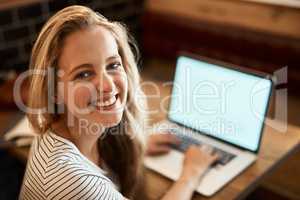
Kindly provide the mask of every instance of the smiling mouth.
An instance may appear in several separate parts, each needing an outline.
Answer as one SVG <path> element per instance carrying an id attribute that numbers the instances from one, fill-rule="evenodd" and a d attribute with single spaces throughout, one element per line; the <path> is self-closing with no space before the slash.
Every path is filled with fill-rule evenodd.
<path id="1" fill-rule="evenodd" d="M 117 99 L 117 95 L 115 95 L 113 96 L 107 100 L 103 101 L 104 102 L 99 101 L 95 104 L 99 107 L 105 107 L 113 105 L 116 101 Z"/>
<path id="2" fill-rule="evenodd" d="M 119 94 L 116 94 L 108 98 L 105 98 L 105 100 L 98 100 L 92 103 L 92 105 L 94 105 L 97 109 L 104 110 L 108 110 L 112 108 L 113 108 L 113 107 L 116 103 L 119 97 Z"/>

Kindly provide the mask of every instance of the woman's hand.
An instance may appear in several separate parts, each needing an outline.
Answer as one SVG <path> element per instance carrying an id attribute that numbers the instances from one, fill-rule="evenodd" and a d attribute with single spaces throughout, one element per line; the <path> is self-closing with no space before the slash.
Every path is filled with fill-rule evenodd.
<path id="1" fill-rule="evenodd" d="M 179 145 L 180 143 L 180 141 L 176 136 L 169 133 L 157 133 L 155 134 L 151 134 L 148 139 L 146 153 L 148 155 L 157 155 L 164 154 L 169 152 L 171 148 L 171 145 Z"/>
<path id="2" fill-rule="evenodd" d="M 185 154 L 184 162 L 183 163 L 183 168 L 181 176 L 182 181 L 183 180 L 188 181 L 191 183 L 192 187 L 196 188 L 199 184 L 201 177 L 211 165 L 212 164 L 218 159 L 218 155 L 216 154 L 212 154 L 212 148 L 203 144 L 201 147 L 195 146 L 194 145 L 189 147 Z"/>
<path id="3" fill-rule="evenodd" d="M 212 163 L 213 163 L 218 159 L 218 155 L 212 155 L 212 149 L 209 147 L 204 145 L 200 147 L 196 146 L 190 146 L 186 152 L 185 155 L 182 172 L 180 177 L 171 188 L 163 197 L 162 200 L 186 200 L 191 199 L 194 192 L 200 183 L 201 177 L 206 171 Z"/>

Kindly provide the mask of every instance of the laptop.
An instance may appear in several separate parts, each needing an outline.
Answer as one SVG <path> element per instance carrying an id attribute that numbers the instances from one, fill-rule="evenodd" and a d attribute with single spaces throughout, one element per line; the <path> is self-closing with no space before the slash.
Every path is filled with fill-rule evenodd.
<path id="1" fill-rule="evenodd" d="M 183 140 L 179 146 L 173 146 L 171 150 L 168 154 L 159 156 L 147 156 L 145 159 L 145 166 L 173 180 L 177 180 L 180 175 L 185 151 L 191 144 L 200 145 L 204 144 L 212 147 L 214 152 L 219 155 L 220 160 L 211 167 L 204 176 L 196 191 L 205 196 L 211 196 L 218 191 L 252 164 L 256 160 L 259 149 L 263 131 L 264 122 L 268 108 L 273 85 L 271 78 L 267 76 L 249 71 L 233 65 L 208 59 L 184 55 L 180 55 L 177 60 L 175 76 L 170 101 L 167 119 L 154 125 L 153 130 L 160 132 L 170 132 Z"/>

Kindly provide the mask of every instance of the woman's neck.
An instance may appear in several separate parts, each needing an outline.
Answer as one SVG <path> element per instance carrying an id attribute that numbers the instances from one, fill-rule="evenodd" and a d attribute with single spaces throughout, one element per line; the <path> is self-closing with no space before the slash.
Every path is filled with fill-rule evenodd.
<path id="1" fill-rule="evenodd" d="M 70 141 L 75 144 L 75 145 L 83 155 L 87 157 L 87 158 L 98 166 L 99 166 L 101 162 L 100 155 L 98 149 L 98 140 L 102 133 L 97 134 L 93 133 L 94 134 L 89 134 L 88 132 L 80 131 L 79 130 L 77 121 L 75 121 L 74 126 L 70 127 L 66 126 L 65 120 L 61 120 L 54 123 L 53 123 L 51 127 L 56 134 Z"/>

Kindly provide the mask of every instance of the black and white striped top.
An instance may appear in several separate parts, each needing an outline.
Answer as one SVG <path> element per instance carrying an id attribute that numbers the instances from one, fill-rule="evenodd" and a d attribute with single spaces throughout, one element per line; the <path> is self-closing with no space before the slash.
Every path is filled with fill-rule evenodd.
<path id="1" fill-rule="evenodd" d="M 113 182 L 106 176 L 108 173 L 97 166 L 83 155 L 80 152 L 75 145 L 71 142 L 49 131 L 47 133 L 35 138 L 32 144 L 30 155 L 28 161 L 22 187 L 20 194 L 19 199 L 24 200 L 28 199 L 32 200 L 61 199 L 78 199 L 83 200 L 88 199 L 107 200 L 123 200 L 124 198 L 117 190 Z"/>

